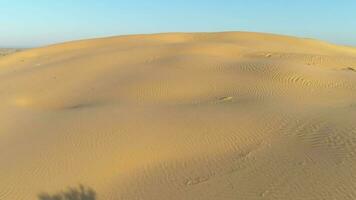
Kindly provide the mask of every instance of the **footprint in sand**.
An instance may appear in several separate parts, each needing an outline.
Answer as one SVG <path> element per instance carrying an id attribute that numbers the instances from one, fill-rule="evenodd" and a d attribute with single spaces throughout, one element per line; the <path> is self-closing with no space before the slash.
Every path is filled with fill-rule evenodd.
<path id="1" fill-rule="evenodd" d="M 272 53 L 268 53 L 266 54 L 265 55 L 266 58 L 271 58 L 272 57 Z"/>
<path id="2" fill-rule="evenodd" d="M 345 70 L 355 72 L 356 72 L 356 69 L 352 67 L 347 67 L 343 69 Z"/>
<path id="3" fill-rule="evenodd" d="M 234 100 L 233 99 L 233 97 L 229 96 L 226 96 L 219 98 L 219 102 L 226 102 Z"/>

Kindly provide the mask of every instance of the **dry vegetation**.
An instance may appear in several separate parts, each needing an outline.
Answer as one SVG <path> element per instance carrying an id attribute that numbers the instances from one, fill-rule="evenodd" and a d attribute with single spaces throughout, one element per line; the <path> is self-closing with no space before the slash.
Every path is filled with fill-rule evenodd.
<path id="1" fill-rule="evenodd" d="M 88 187 L 82 186 L 84 185 L 79 185 L 79 187 L 77 188 L 71 187 L 64 191 L 54 194 L 42 193 L 38 195 L 38 200 L 96 200 L 96 194 L 94 190 Z"/>
<path id="2" fill-rule="evenodd" d="M 20 51 L 20 49 L 1 49 L 0 47 L 0 57 L 2 57 L 10 54 L 15 53 Z"/>

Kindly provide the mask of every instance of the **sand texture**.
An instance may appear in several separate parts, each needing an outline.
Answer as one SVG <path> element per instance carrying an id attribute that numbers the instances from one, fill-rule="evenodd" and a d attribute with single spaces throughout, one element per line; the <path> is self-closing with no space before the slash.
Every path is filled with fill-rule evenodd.
<path id="1" fill-rule="evenodd" d="M 35 200 L 40 192 L 54 192 L 82 183 L 95 189 L 99 200 L 253 200 L 261 199 L 280 200 L 356 200 L 356 49 L 334 45 L 316 40 L 266 34 L 238 32 L 216 33 L 134 35 L 72 42 L 24 51 L 9 55 L 0 58 L 0 200 Z"/>

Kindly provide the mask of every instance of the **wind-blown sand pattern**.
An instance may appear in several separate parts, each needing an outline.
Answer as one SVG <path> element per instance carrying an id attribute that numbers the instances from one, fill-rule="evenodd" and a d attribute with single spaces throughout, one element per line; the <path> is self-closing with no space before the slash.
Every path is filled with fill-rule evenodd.
<path id="1" fill-rule="evenodd" d="M 255 33 L 223 33 L 167 34 L 125 36 L 73 42 L 25 51 L 0 58 L 0 200 L 34 200 L 41 191 L 53 192 L 81 183 L 94 188 L 101 200 L 233 200 L 240 199 L 313 200 L 356 199 L 356 49 L 338 46 L 314 40 Z"/>

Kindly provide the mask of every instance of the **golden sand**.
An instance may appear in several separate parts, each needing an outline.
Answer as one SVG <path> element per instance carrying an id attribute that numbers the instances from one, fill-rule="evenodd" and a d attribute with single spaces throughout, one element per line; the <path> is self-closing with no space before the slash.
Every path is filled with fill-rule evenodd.
<path id="1" fill-rule="evenodd" d="M 54 192 L 80 183 L 95 188 L 100 200 L 219 200 L 254 199 L 292 200 L 311 199 L 315 200 L 356 199 L 356 49 L 334 45 L 314 40 L 266 34 L 238 32 L 218 33 L 134 35 L 73 42 L 24 51 L 0 58 L 0 200 L 35 200 L 41 191 Z"/>

